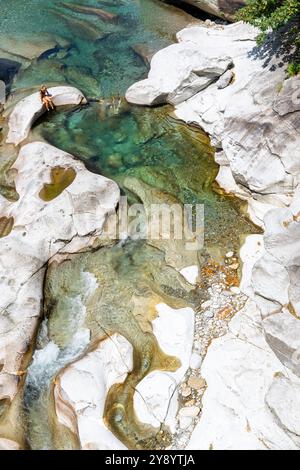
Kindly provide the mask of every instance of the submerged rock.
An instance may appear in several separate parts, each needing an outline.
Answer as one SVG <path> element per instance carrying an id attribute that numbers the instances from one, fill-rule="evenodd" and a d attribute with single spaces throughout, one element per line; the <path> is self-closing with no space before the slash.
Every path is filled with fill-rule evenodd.
<path id="1" fill-rule="evenodd" d="M 184 0 L 182 2 L 197 8 L 202 11 L 230 21 L 234 21 L 235 14 L 239 9 L 245 6 L 245 0 Z"/>
<path id="2" fill-rule="evenodd" d="M 58 10 L 53 9 L 49 9 L 51 13 L 67 24 L 70 29 L 75 34 L 80 36 L 84 39 L 88 41 L 90 40 L 95 41 L 101 39 L 108 34 L 104 32 L 92 23 L 75 17 L 68 14 L 65 14 Z"/>
<path id="3" fill-rule="evenodd" d="M 20 61 L 25 64 L 40 57 L 44 53 L 53 49 L 66 46 L 66 41 L 62 38 L 57 38 L 44 32 L 42 36 L 26 37 L 24 38 L 15 36 L 11 37 L 0 33 L 0 57 L 7 58 L 13 60 Z"/>
<path id="4" fill-rule="evenodd" d="M 234 72 L 233 74 L 232 70 L 227 70 L 219 79 L 217 82 L 217 86 L 219 89 L 223 89 L 227 87 L 232 81 L 234 77 Z"/>
<path id="5" fill-rule="evenodd" d="M 105 21 L 115 21 L 118 17 L 118 15 L 100 8 L 93 7 L 81 5 L 73 3 L 62 3 L 62 5 L 66 8 L 79 13 L 97 16 L 98 17 Z"/>
<path id="6" fill-rule="evenodd" d="M 132 47 L 132 48 L 137 55 L 142 59 L 145 64 L 145 65 L 150 66 L 151 61 L 153 57 L 157 51 L 157 48 L 152 47 L 146 44 L 137 44 Z"/>
<path id="7" fill-rule="evenodd" d="M 5 85 L 6 83 L 7 91 L 9 91 L 11 85 L 13 81 L 14 77 L 18 72 L 21 66 L 20 62 L 8 59 L 4 59 L 0 58 L 0 80 L 4 81 Z M 1 105 L 2 101 L 2 96 L 0 96 L 0 107 Z M 0 56 L 1 58 L 1 54 L 0 52 Z"/>

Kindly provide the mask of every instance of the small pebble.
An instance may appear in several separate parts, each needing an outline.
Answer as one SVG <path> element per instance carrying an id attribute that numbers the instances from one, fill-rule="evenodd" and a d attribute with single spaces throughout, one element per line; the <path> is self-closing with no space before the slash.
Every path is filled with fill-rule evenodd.
<path id="1" fill-rule="evenodd" d="M 179 419 L 179 425 L 181 429 L 186 429 L 192 424 L 193 420 L 193 418 L 188 416 L 180 416 Z"/>
<path id="2" fill-rule="evenodd" d="M 210 307 L 211 303 L 211 301 L 209 300 L 201 304 L 201 308 L 205 309 Z"/>
<path id="3" fill-rule="evenodd" d="M 181 391 L 181 395 L 186 398 L 187 396 L 188 398 L 191 394 L 191 388 L 186 386 L 187 387 L 184 387 Z"/>
<path id="4" fill-rule="evenodd" d="M 189 386 L 194 389 L 199 390 L 205 387 L 206 385 L 206 383 L 204 379 L 200 377 L 197 377 L 191 376 L 188 381 Z"/>
<path id="5" fill-rule="evenodd" d="M 195 405 L 195 399 L 190 399 L 192 400 L 187 401 L 184 406 L 186 407 L 190 407 L 194 405 Z"/>
<path id="6" fill-rule="evenodd" d="M 204 311 L 204 317 L 207 318 L 213 318 L 214 316 L 214 312 L 210 311 L 206 311 L 205 313 Z"/>
<path id="7" fill-rule="evenodd" d="M 202 363 L 202 359 L 200 355 L 195 353 L 194 352 L 191 356 L 190 362 L 190 366 L 192 369 L 196 369 L 200 368 L 200 367 Z"/>
<path id="8" fill-rule="evenodd" d="M 196 406 L 187 406 L 189 407 L 185 407 L 180 410 L 179 413 L 180 416 L 189 417 L 194 417 L 198 416 L 199 412 L 200 412 L 200 408 Z"/>
<path id="9" fill-rule="evenodd" d="M 230 290 L 233 294 L 240 294 L 241 290 L 240 292 L 240 288 L 233 286 L 235 287 L 231 287 Z"/>
<path id="10" fill-rule="evenodd" d="M 239 264 L 237 263 L 233 264 L 228 267 L 234 270 L 237 270 L 239 268 Z"/>

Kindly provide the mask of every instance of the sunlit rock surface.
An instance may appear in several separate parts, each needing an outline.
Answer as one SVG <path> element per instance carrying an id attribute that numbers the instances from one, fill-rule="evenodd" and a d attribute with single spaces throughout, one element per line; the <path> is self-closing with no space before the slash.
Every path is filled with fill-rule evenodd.
<path id="1" fill-rule="evenodd" d="M 265 236 L 255 235 L 248 237 L 241 251 L 241 256 L 244 263 L 241 289 L 254 300 L 249 300 L 246 306 L 230 323 L 230 332 L 222 338 L 213 342 L 204 361 L 201 372 L 208 384 L 208 388 L 204 396 L 202 417 L 192 436 L 188 449 L 299 449 L 300 443 L 299 401 L 298 397 L 300 382 L 299 338 L 300 332 L 299 303 L 299 271 L 300 267 L 299 250 L 299 191 L 297 190 L 289 209 L 273 209 L 267 213 L 264 220 Z"/>
<path id="2" fill-rule="evenodd" d="M 16 202 L 9 202 L 1 196 L 0 205 L 1 216 L 13 218 L 14 224 L 9 234 L 0 239 L 0 277 L 1 293 L 0 308 L 1 312 L 0 323 L 0 336 L 1 340 L 0 357 L 1 368 L 0 379 L 0 398 L 12 400 L 16 394 L 19 381 L 18 374 L 22 367 L 23 356 L 28 350 L 36 329 L 41 312 L 41 304 L 43 297 L 43 280 L 48 261 L 59 252 L 64 251 L 72 241 L 77 241 L 77 249 L 89 246 L 96 235 L 101 233 L 106 216 L 113 211 L 119 199 L 119 189 L 115 183 L 105 178 L 88 172 L 82 163 L 65 153 L 49 145 L 40 142 L 36 142 L 22 147 L 14 167 L 16 174 L 16 188 L 20 199 Z M 76 178 L 60 195 L 49 202 L 43 201 L 39 195 L 45 184 L 51 192 L 51 169 L 58 166 L 64 168 L 73 168 L 76 173 Z"/>
<path id="3" fill-rule="evenodd" d="M 10 440 L 8 439 L 0 438 L 0 450 L 10 450 L 14 451 L 16 450 L 20 450 L 20 447 L 18 443 Z"/>
<path id="4" fill-rule="evenodd" d="M 228 26 L 198 26 L 187 28 L 177 34 L 179 44 L 192 52 L 196 46 L 212 59 L 228 57 L 232 60 L 233 79 L 225 88 L 219 87 L 217 82 L 208 84 L 202 91 L 191 89 L 191 97 L 181 102 L 182 90 L 171 99 L 174 104 L 178 98 L 175 114 L 183 121 L 198 125 L 208 132 L 217 150 L 216 159 L 220 166 L 217 183 L 228 192 L 248 201 L 248 215 L 265 230 L 265 234 L 248 237 L 240 255 L 244 263 L 241 284 L 241 288 L 250 298 L 243 310 L 238 313 L 230 323 L 228 334 L 212 342 L 200 371 L 208 386 L 204 395 L 202 415 L 188 445 L 188 449 L 299 449 L 298 391 L 299 387 L 299 232 L 299 158 L 299 77 L 286 80 L 286 70 L 280 63 L 283 58 L 274 56 L 268 60 L 260 55 L 255 42 L 258 30 L 241 22 Z M 154 104 L 153 95 L 158 96 L 157 89 L 146 90 L 149 82 L 143 81 L 129 89 L 129 101 L 137 89 L 138 104 Z M 160 83 L 160 73 L 151 67 L 150 78 L 151 84 Z M 167 48 L 159 53 L 171 58 L 171 50 Z M 168 94 L 159 96 L 161 101 L 168 102 Z M 177 70 L 178 77 L 186 67 L 185 62 L 181 70 Z"/>
<path id="5" fill-rule="evenodd" d="M 9 130 L 6 142 L 9 144 L 17 145 L 26 139 L 33 124 L 46 110 L 46 109 L 41 101 L 39 92 L 37 92 L 32 95 L 28 96 L 19 102 L 15 107 L 9 118 L 8 127 L 9 125 Z M 76 88 L 64 86 L 65 87 L 59 87 L 49 88 L 49 92 L 52 97 L 55 106 L 72 105 L 77 105 L 86 103 L 86 100 L 83 94 L 78 90 Z"/>
<path id="6" fill-rule="evenodd" d="M 153 331 L 163 351 L 173 356 L 175 356 L 180 360 L 181 365 L 176 372 L 169 372 L 155 371 L 151 373 L 138 384 L 134 398 L 135 411 L 140 421 L 151 424 L 152 426 L 157 427 L 163 423 L 169 426 L 174 433 L 175 427 L 175 419 L 178 409 L 178 393 L 177 389 L 189 367 L 193 342 L 194 326 L 194 313 L 192 309 L 188 308 L 176 310 L 171 308 L 165 304 L 160 304 L 156 306 L 158 312 L 158 316 L 153 322 Z"/>
<path id="7" fill-rule="evenodd" d="M 222 57 L 225 53 L 231 56 L 234 64 L 234 81 L 223 90 L 218 89 L 217 84 L 209 87 L 176 108 L 176 115 L 186 121 L 197 123 L 211 135 L 214 144 L 225 152 L 235 182 L 243 189 L 247 189 L 261 195 L 261 200 L 268 199 L 269 195 L 273 195 L 272 205 L 278 206 L 284 205 L 280 196 L 290 194 L 295 188 L 297 184 L 299 146 L 297 146 L 297 124 L 300 113 L 295 112 L 298 107 L 294 104 L 299 79 L 295 78 L 285 83 L 286 73 L 284 68 L 279 65 L 281 58 L 273 58 L 269 64 L 255 52 L 255 38 L 258 30 L 241 22 L 222 28 L 208 29 L 197 27 L 182 30 L 177 36 L 180 42 L 190 42 L 203 46 L 215 56 L 217 50 Z M 289 111 L 279 115 L 276 110 L 284 100 Z M 222 178 L 218 180 L 222 185 Z"/>
<path id="8" fill-rule="evenodd" d="M 237 314 L 230 324 L 230 332 L 222 338 L 213 342 L 204 361 L 201 371 L 208 385 L 204 398 L 202 417 L 191 438 L 188 449 L 300 449 L 299 393 L 300 379 L 299 340 L 300 328 L 298 298 L 299 286 L 299 191 L 297 190 L 289 209 L 273 209 L 266 214 L 264 223 L 266 228 L 265 235 L 253 235 L 248 237 L 241 251 L 241 257 L 244 262 L 241 289 L 251 298 L 243 310 Z"/>
<path id="9" fill-rule="evenodd" d="M 202 374 L 206 381 L 208 386 L 203 402 L 203 413 L 201 419 L 192 436 L 188 449 L 220 449 L 224 450 L 249 449 L 285 449 L 298 449 L 300 427 L 296 418 L 290 421 L 290 401 L 297 408 L 299 388 L 299 379 L 286 369 L 266 342 L 262 333 L 260 312 L 253 301 L 249 301 L 246 307 L 231 321 L 229 333 L 223 337 L 214 341 L 209 349 L 202 367 Z M 289 382 L 289 398 L 286 402 L 286 393 L 282 387 L 271 390 L 278 374 L 282 374 Z M 272 412 L 266 400 L 272 390 Z M 292 437 L 290 431 L 296 427 L 296 435 Z M 289 430 L 282 422 L 289 420 Z M 281 423 L 278 420 L 276 414 L 282 414 Z"/>
<path id="10" fill-rule="evenodd" d="M 176 116 L 189 123 L 196 123 L 211 135 L 213 145 L 223 151 L 224 157 L 217 181 L 228 192 L 233 192 L 244 199 L 250 201 L 249 214 L 261 225 L 264 214 L 257 213 L 255 218 L 255 209 L 251 211 L 251 207 L 262 202 L 274 207 L 283 207 L 290 202 L 289 196 L 297 187 L 299 168 L 299 147 L 297 141 L 299 118 L 297 90 L 300 79 L 296 77 L 285 82 L 286 74 L 284 67 L 280 67 L 280 58 L 273 58 L 267 66 L 264 59 L 260 57 L 255 47 L 258 30 L 253 27 L 240 22 L 227 26 L 206 27 L 202 25 L 189 27 L 177 33 L 178 43 L 157 53 L 152 60 L 149 78 L 132 86 L 128 91 L 126 96 L 129 101 L 147 105 L 156 103 L 156 101 L 177 103 Z M 223 89 L 219 89 L 213 79 L 197 90 L 197 81 L 209 71 L 201 61 L 196 64 L 194 51 L 204 51 L 208 61 L 227 61 L 224 72 L 232 61 L 234 77 L 231 83 Z M 184 61 L 176 61 L 173 56 L 177 50 L 184 54 Z M 187 72 L 197 73 L 191 81 L 191 74 L 186 82 Z"/>
<path id="11" fill-rule="evenodd" d="M 207 56 L 204 48 L 200 48 L 195 44 L 179 43 L 181 44 L 174 44 L 156 53 L 151 61 L 151 66 L 148 78 L 130 87 L 126 93 L 126 99 L 132 103 L 142 105 L 151 105 L 160 104 L 166 102 L 173 104 L 181 103 L 209 85 L 217 78 L 221 76 L 231 65 L 231 60 L 228 56 L 221 57 Z"/>
<path id="12" fill-rule="evenodd" d="M 119 450 L 127 448 L 106 428 L 103 420 L 106 396 L 111 386 L 115 384 L 124 382 L 127 375 L 132 369 L 132 347 L 126 339 L 119 335 L 114 335 L 100 343 L 96 350 L 88 354 L 82 359 L 67 367 L 57 378 L 54 392 L 56 411 L 59 422 L 70 428 L 74 434 L 78 434 L 82 450 Z"/>
<path id="13" fill-rule="evenodd" d="M 105 402 L 110 389 L 114 384 L 123 383 L 128 373 L 133 371 L 132 345 L 120 335 L 115 334 L 100 343 L 97 349 L 65 369 L 56 379 L 55 396 L 56 412 L 60 423 L 66 425 L 74 434 L 78 434 L 82 449 L 122 449 L 126 448 L 109 430 L 105 421 Z M 153 331 L 162 350 L 169 355 L 176 356 L 180 361 L 181 365 L 176 372 L 160 371 L 155 371 L 146 376 L 137 386 L 134 397 L 134 410 L 140 422 L 151 425 L 153 429 L 158 428 L 163 424 L 169 426 L 174 432 L 175 420 L 178 409 L 178 395 L 176 389 L 183 378 L 189 366 L 193 340 L 194 322 L 194 311 L 190 308 L 175 310 L 163 303 L 156 306 L 159 315 L 153 322 Z"/>

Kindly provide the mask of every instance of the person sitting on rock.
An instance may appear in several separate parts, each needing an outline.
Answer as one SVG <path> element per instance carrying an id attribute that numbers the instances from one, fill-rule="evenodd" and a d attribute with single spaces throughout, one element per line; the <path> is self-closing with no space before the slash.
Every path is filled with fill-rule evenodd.
<path id="1" fill-rule="evenodd" d="M 51 96 L 46 86 L 43 85 L 40 90 L 40 97 L 43 104 L 46 108 L 49 113 L 51 107 L 52 110 L 56 109 L 53 102 L 52 99 L 52 94 Z"/>

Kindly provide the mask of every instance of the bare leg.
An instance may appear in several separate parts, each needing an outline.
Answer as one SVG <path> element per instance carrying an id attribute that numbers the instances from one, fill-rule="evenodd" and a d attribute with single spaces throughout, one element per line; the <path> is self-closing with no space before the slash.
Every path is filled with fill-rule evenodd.
<path id="1" fill-rule="evenodd" d="M 49 112 L 49 103 L 47 99 L 44 99 L 43 102 L 44 107 L 45 106 L 47 111 Z"/>

